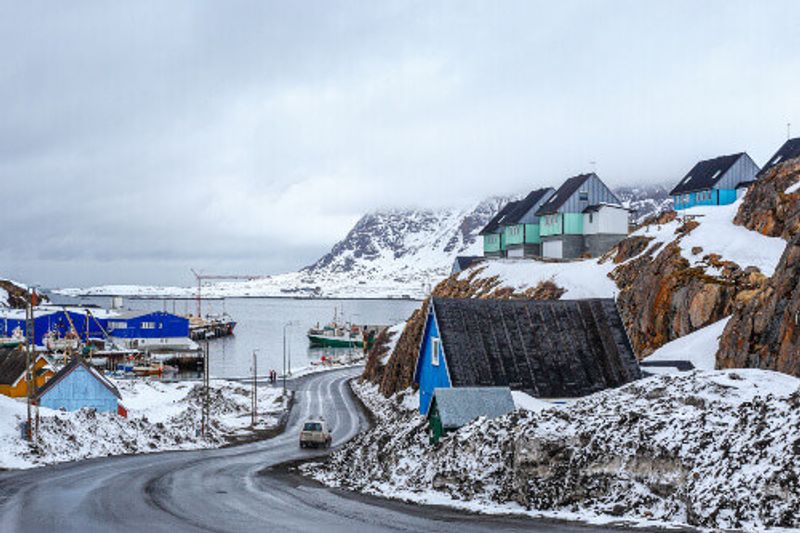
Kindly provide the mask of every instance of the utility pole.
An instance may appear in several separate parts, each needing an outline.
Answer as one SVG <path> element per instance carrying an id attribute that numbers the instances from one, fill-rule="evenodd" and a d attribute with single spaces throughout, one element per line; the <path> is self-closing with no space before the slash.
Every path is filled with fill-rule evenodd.
<path id="1" fill-rule="evenodd" d="M 209 342 L 207 339 L 204 344 L 203 380 L 203 399 L 202 410 L 201 433 L 204 438 L 205 438 L 207 430 L 209 424 L 210 414 L 209 380 Z"/>
<path id="2" fill-rule="evenodd" d="M 287 364 L 286 357 L 286 349 L 287 345 L 286 340 L 286 329 L 289 323 L 285 323 L 283 329 L 283 397 L 286 398 L 286 372 Z"/>
<path id="3" fill-rule="evenodd" d="M 252 366 L 253 373 L 252 378 L 252 417 L 251 424 L 255 429 L 257 418 L 257 350 L 253 350 L 252 357 L 253 357 Z"/>
<path id="4" fill-rule="evenodd" d="M 33 301 L 33 289 L 29 289 L 28 305 L 26 311 L 26 375 L 27 409 L 27 421 L 26 434 L 28 441 L 33 442 L 32 406 L 35 381 L 33 368 L 34 362 L 33 352 L 34 346 L 34 338 Z"/>

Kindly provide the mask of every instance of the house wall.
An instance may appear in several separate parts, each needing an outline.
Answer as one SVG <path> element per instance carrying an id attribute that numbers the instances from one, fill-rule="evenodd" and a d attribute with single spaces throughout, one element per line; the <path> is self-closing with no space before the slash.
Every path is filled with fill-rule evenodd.
<path id="1" fill-rule="evenodd" d="M 584 236 L 584 253 L 588 253 L 593 257 L 598 257 L 604 254 L 614 246 L 627 237 L 627 234 L 614 234 L 601 233 L 597 234 Z"/>
<path id="2" fill-rule="evenodd" d="M 540 226 L 537 222 L 536 224 L 525 224 L 525 235 L 524 242 L 528 244 L 539 244 L 541 241 Z"/>
<path id="3" fill-rule="evenodd" d="M 83 367 L 78 367 L 57 383 L 40 398 L 39 405 L 53 409 L 64 409 L 68 411 L 73 411 L 88 407 L 94 408 L 99 412 L 117 412 L 117 397 Z"/>
<path id="4" fill-rule="evenodd" d="M 451 384 L 447 371 L 443 348 L 440 354 L 438 367 L 432 364 L 431 351 L 433 338 L 441 338 L 435 320 L 435 313 L 431 304 L 427 319 L 419 354 L 418 355 L 415 382 L 419 385 L 420 401 L 420 413 L 424 415 L 428 412 L 435 388 L 449 388 Z"/>
<path id="5" fill-rule="evenodd" d="M 550 255 L 546 255 L 546 251 L 548 247 L 546 243 L 556 241 L 561 241 L 562 245 L 561 252 L 561 258 L 567 259 L 580 257 L 584 251 L 584 237 L 581 235 L 561 235 L 559 236 L 543 237 L 542 252 L 545 257 L 557 258 L 557 256 Z"/>
<path id="6" fill-rule="evenodd" d="M 145 338 L 149 339 L 168 338 L 180 338 L 189 336 L 189 322 L 187 318 L 163 312 L 155 312 L 128 318 L 111 318 L 107 320 L 107 332 L 115 338 Z M 143 324 L 154 325 L 155 327 L 144 328 Z M 124 323 L 125 327 L 119 327 Z"/>
<path id="7" fill-rule="evenodd" d="M 540 217 L 540 239 L 549 236 L 559 235 L 564 231 L 562 230 L 563 224 L 563 215 L 559 213 Z"/>
<path id="8" fill-rule="evenodd" d="M 735 201 L 735 192 L 736 186 L 743 182 L 748 181 L 755 180 L 760 169 L 747 154 L 743 154 L 731 167 L 716 184 L 715 189 L 733 191 Z M 720 205 L 725 205 L 720 198 Z"/>
<path id="9" fill-rule="evenodd" d="M 483 236 L 483 250 L 485 255 L 495 253 L 499 253 L 500 249 L 500 234 L 488 234 Z"/>
<path id="10" fill-rule="evenodd" d="M 520 244 L 524 242 L 524 225 L 518 224 L 519 225 L 507 226 L 504 229 L 505 241 L 506 245 L 506 249 L 512 245 Z"/>
<path id="11" fill-rule="evenodd" d="M 563 213 L 563 233 L 567 235 L 583 235 L 583 213 Z"/>

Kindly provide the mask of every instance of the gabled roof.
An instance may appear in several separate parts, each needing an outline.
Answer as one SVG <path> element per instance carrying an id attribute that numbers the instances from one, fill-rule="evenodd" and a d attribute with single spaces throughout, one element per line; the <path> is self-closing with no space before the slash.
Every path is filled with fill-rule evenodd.
<path id="1" fill-rule="evenodd" d="M 549 194 L 552 194 L 553 189 L 548 187 L 549 188 L 542 188 L 532 191 L 523 199 L 514 203 L 515 204 L 511 210 L 502 219 L 499 223 L 501 225 L 513 225 L 518 224 L 525 214 L 538 203 Z"/>
<path id="2" fill-rule="evenodd" d="M 781 147 L 766 163 L 759 173 L 759 175 L 764 173 L 769 169 L 776 165 L 788 160 L 791 159 L 800 157 L 800 136 L 786 141 Z"/>
<path id="3" fill-rule="evenodd" d="M 0 385 L 4 385 L 15 386 L 25 375 L 25 371 L 27 364 L 27 354 L 25 350 L 20 347 L 14 347 L 12 348 L 0 348 Z M 44 359 L 43 355 L 37 353 L 35 356 L 35 363 L 40 359 Z"/>
<path id="4" fill-rule="evenodd" d="M 713 188 L 716 184 L 735 163 L 746 154 L 743 152 L 709 159 L 698 162 L 681 180 L 672 190 L 669 194 L 674 195 L 686 193 Z"/>
<path id="5" fill-rule="evenodd" d="M 556 213 L 561 206 L 591 177 L 596 176 L 593 172 L 572 177 L 566 180 L 546 203 L 543 204 L 536 214 L 538 216 L 552 214 Z"/>
<path id="6" fill-rule="evenodd" d="M 485 260 L 485 256 L 458 256 L 455 258 L 455 262 L 458 266 L 459 270 L 465 270 L 473 264 L 477 262 Z"/>
<path id="7" fill-rule="evenodd" d="M 106 378 L 95 369 L 90 366 L 79 356 L 73 356 L 73 358 L 63 367 L 42 387 L 37 391 L 36 398 L 38 400 L 58 383 L 78 368 L 83 367 L 95 378 L 119 399 L 121 399 L 121 395 L 118 389 Z"/>
<path id="8" fill-rule="evenodd" d="M 452 387 L 493 386 L 507 386 L 515 390 L 523 390 L 534 396 L 550 398 L 583 396 L 606 388 L 615 387 L 639 378 L 641 373 L 614 301 L 610 299 L 540 301 L 477 299 L 456 299 L 434 298 L 432 304 L 440 335 Z"/>
<path id="9" fill-rule="evenodd" d="M 500 225 L 502 221 L 514 208 L 519 201 L 511 201 L 504 206 L 487 224 L 478 234 L 483 235 L 493 233 L 497 230 Z"/>
<path id="10" fill-rule="evenodd" d="M 436 404 L 443 428 L 448 429 L 454 429 L 459 428 L 480 417 L 485 417 L 489 419 L 499 417 L 514 411 L 515 407 L 509 387 L 462 387 L 460 388 L 434 388 L 433 400 Z M 429 417 L 432 410 L 428 410 Z"/>

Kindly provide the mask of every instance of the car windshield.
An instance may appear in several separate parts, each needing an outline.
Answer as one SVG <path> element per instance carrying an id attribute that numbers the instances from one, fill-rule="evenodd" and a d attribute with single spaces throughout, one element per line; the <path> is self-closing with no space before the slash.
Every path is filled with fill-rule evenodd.
<path id="1" fill-rule="evenodd" d="M 304 426 L 304 431 L 322 431 L 322 424 L 317 422 L 307 422 Z"/>

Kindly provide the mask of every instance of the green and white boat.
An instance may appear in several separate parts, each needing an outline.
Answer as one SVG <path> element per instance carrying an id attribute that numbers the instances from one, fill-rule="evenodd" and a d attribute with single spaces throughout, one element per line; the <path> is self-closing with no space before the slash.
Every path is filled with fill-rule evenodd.
<path id="1" fill-rule="evenodd" d="M 380 329 L 379 327 L 371 326 L 360 326 L 348 322 L 340 324 L 338 321 L 338 313 L 335 309 L 333 321 L 323 327 L 318 324 L 308 330 L 307 336 L 312 347 L 351 348 L 358 348 L 363 349 L 366 343 L 366 348 L 371 348 Z"/>
<path id="2" fill-rule="evenodd" d="M 20 328 L 18 327 L 13 330 L 13 331 L 11 336 L 0 336 L 0 348 L 11 348 L 19 346 L 26 342 L 26 340 Z"/>

